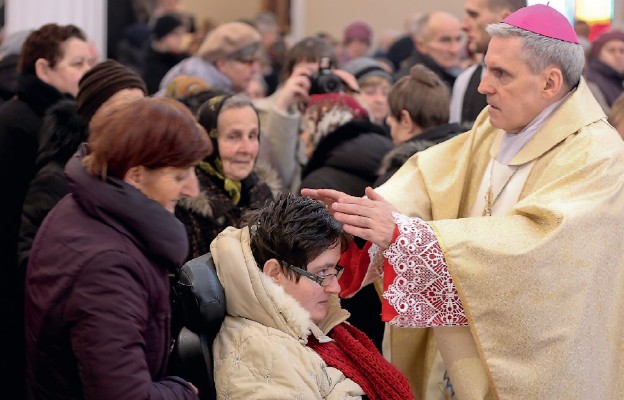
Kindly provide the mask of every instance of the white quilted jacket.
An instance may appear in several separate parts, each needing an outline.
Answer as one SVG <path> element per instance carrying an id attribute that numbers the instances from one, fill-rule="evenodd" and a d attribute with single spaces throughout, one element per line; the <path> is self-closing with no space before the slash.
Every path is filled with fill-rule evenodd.
<path id="1" fill-rule="evenodd" d="M 360 399 L 364 394 L 361 388 L 337 369 L 327 366 L 318 354 L 306 346 L 308 335 L 313 334 L 322 342 L 332 340 L 325 335 L 330 329 L 346 320 L 350 314 L 345 310 L 341 309 L 337 297 L 333 299 L 326 319 L 318 326 L 311 321 L 309 313 L 293 298 L 261 272 L 255 262 L 249 246 L 249 232 L 247 228 L 240 229 L 228 228 L 212 242 L 211 247 L 219 278 L 225 290 L 227 315 L 213 345 L 214 355 L 215 383 L 219 400 L 287 399 L 292 400 L 326 399 L 331 400 Z"/>

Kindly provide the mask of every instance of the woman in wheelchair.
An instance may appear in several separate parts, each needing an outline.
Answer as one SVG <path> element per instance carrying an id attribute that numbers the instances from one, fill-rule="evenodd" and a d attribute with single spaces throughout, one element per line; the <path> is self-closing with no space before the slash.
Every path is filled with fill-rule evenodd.
<path id="1" fill-rule="evenodd" d="M 283 194 L 274 202 L 254 214 L 249 225 L 242 229 L 228 228 L 211 243 L 211 250 L 219 279 L 225 292 L 227 314 L 213 345 L 216 392 L 219 399 L 293 399 L 413 399 L 409 384 L 399 371 L 386 361 L 366 335 L 346 322 L 350 314 L 340 307 L 338 296 L 340 289 L 339 279 L 342 269 L 337 264 L 350 239 L 321 202 L 291 194 Z"/>

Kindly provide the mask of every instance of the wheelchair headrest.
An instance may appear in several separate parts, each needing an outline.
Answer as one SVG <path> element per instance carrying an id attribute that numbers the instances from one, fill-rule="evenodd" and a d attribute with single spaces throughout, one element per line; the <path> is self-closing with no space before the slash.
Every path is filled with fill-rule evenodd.
<path id="1" fill-rule="evenodd" d="M 181 299 L 184 317 L 184 324 L 187 328 L 196 333 L 212 332 L 216 334 L 226 314 L 224 290 L 218 278 L 213 259 L 210 253 L 189 261 L 181 267 L 178 288 Z"/>

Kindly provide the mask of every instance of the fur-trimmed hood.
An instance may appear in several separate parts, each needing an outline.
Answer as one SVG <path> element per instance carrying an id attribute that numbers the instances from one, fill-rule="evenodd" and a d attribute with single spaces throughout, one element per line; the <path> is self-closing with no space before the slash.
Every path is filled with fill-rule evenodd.
<path id="1" fill-rule="evenodd" d="M 426 149 L 431 146 L 435 145 L 435 143 L 427 140 L 420 140 L 418 141 L 409 141 L 396 147 L 385 155 L 380 165 L 378 172 L 379 175 L 383 175 L 392 170 L 397 170 L 413 155 L 418 152 Z"/>
<path id="2" fill-rule="evenodd" d="M 428 148 L 436 144 L 440 143 L 453 137 L 464 131 L 460 124 L 454 123 L 451 123 L 428 129 L 406 141 L 400 144 L 385 155 L 382 160 L 377 173 L 380 177 L 376 182 L 376 186 L 384 182 L 406 162 L 410 158 L 415 154 Z"/>
<path id="3" fill-rule="evenodd" d="M 242 317 L 289 334 L 305 344 L 311 332 L 322 341 L 325 334 L 335 326 L 345 321 L 349 315 L 347 311 L 340 308 L 339 301 L 335 295 L 330 304 L 330 309 L 326 318 L 319 326 L 315 325 L 310 318 L 310 314 L 291 296 L 286 293 L 280 286 L 276 284 L 259 269 L 250 248 L 249 228 L 237 229 L 230 227 L 221 233 L 212 243 L 210 249 L 214 259 L 219 279 L 224 288 L 226 297 L 236 301 L 226 301 L 227 314 L 234 317 Z"/>

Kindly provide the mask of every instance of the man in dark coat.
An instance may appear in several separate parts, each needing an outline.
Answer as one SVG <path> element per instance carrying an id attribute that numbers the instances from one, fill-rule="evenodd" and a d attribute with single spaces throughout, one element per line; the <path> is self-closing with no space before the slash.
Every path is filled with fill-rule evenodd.
<path id="1" fill-rule="evenodd" d="M 411 67 L 418 64 L 424 65 L 440 76 L 451 89 L 460 70 L 460 62 L 462 34 L 460 24 L 456 17 L 446 12 L 438 11 L 422 15 L 418 25 L 419 29 L 415 30 L 413 37 L 415 48 L 411 56 L 403 61 L 400 69 L 395 75 L 395 81 L 409 74 Z"/>

